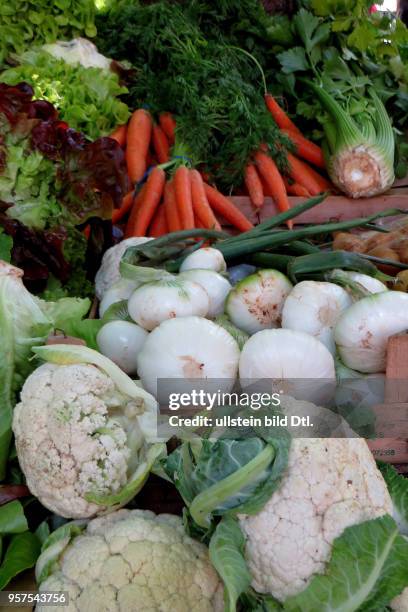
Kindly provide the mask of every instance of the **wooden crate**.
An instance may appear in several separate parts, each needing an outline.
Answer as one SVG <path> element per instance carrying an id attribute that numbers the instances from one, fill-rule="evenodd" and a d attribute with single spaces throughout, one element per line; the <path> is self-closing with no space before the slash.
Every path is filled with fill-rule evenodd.
<path id="1" fill-rule="evenodd" d="M 408 211 L 408 177 L 395 181 L 392 189 L 385 194 L 375 197 L 355 200 L 339 195 L 328 196 L 324 202 L 297 217 L 296 223 L 300 224 L 307 223 L 315 224 L 333 221 L 343 221 L 375 214 L 389 208 L 397 208 Z M 263 221 L 279 212 L 271 197 L 265 198 L 265 203 L 260 211 L 256 211 L 251 204 L 250 199 L 245 196 L 235 196 L 231 198 L 239 209 L 255 224 Z M 302 203 L 307 198 L 295 197 L 288 197 L 292 206 Z"/>

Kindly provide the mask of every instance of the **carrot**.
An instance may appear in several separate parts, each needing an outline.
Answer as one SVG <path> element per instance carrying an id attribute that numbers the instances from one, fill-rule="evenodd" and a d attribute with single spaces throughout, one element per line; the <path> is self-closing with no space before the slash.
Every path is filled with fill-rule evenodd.
<path id="1" fill-rule="evenodd" d="M 268 109 L 272 115 L 279 128 L 284 129 L 288 129 L 297 134 L 302 135 L 299 129 L 295 125 L 285 112 L 279 105 L 271 94 L 265 94 L 265 102 Z"/>
<path id="2" fill-rule="evenodd" d="M 150 227 L 148 234 L 152 237 L 158 237 L 168 233 L 167 221 L 166 220 L 165 209 L 162 203 L 157 209 L 152 221 Z"/>
<path id="3" fill-rule="evenodd" d="M 255 166 L 252 164 L 247 164 L 244 177 L 246 188 L 247 186 L 248 193 L 252 203 L 255 208 L 261 208 L 264 203 L 264 195 L 262 183 Z"/>
<path id="4" fill-rule="evenodd" d="M 119 222 L 130 210 L 132 208 L 134 197 L 134 190 L 132 190 L 123 198 L 120 209 L 114 209 L 112 213 L 112 223 L 115 224 Z"/>
<path id="5" fill-rule="evenodd" d="M 302 136 L 290 130 L 284 129 L 282 131 L 287 135 L 296 147 L 296 154 L 303 159 L 311 163 L 320 168 L 325 169 L 325 162 L 322 149 L 314 143 Z"/>
<path id="6" fill-rule="evenodd" d="M 126 227 L 125 238 L 133 236 L 145 236 L 147 230 L 161 199 L 165 182 L 165 171 L 157 166 L 151 171 L 144 187 L 144 194 L 139 203 L 138 209 L 133 217 L 133 210 L 137 208 L 135 205 L 132 212 Z"/>
<path id="7" fill-rule="evenodd" d="M 170 148 L 168 139 L 165 133 L 159 125 L 154 125 L 152 135 L 153 146 L 155 153 L 157 159 L 160 164 L 165 163 L 169 160 L 169 150 Z"/>
<path id="8" fill-rule="evenodd" d="M 237 207 L 226 197 L 213 187 L 204 182 L 205 192 L 210 205 L 214 210 L 225 218 L 232 225 L 241 231 L 244 232 L 254 227 L 253 225 Z"/>
<path id="9" fill-rule="evenodd" d="M 295 182 L 291 183 L 284 177 L 283 178 L 286 190 L 288 194 L 300 197 L 305 197 L 309 198 L 310 194 L 306 188 L 298 183 Z"/>
<path id="10" fill-rule="evenodd" d="M 195 170 L 191 170 L 190 173 L 192 197 L 194 216 L 199 218 L 200 222 L 204 228 L 213 229 L 222 229 L 210 206 L 207 198 L 202 177 L 199 171 Z"/>
<path id="11" fill-rule="evenodd" d="M 128 225 L 130 227 L 135 225 L 140 206 L 144 198 L 146 189 L 146 184 L 144 184 L 138 193 L 136 197 L 131 199 L 130 212 L 129 217 L 127 221 L 125 233 L 126 233 Z"/>
<path id="12" fill-rule="evenodd" d="M 320 190 L 320 192 L 327 191 L 333 191 L 334 187 L 332 183 L 315 170 L 309 166 L 309 170 L 310 174 L 314 177 L 315 181 L 319 184 Z"/>
<path id="13" fill-rule="evenodd" d="M 86 240 L 90 240 L 89 239 L 91 232 L 91 226 L 88 224 L 83 230 L 82 232 L 86 239 Z"/>
<path id="14" fill-rule="evenodd" d="M 174 187 L 178 212 L 183 229 L 194 229 L 194 218 L 190 172 L 186 166 L 183 165 L 178 167 L 174 175 Z"/>
<path id="15" fill-rule="evenodd" d="M 287 152 L 287 157 L 289 165 L 289 176 L 292 178 L 294 182 L 298 183 L 306 188 L 309 193 L 313 196 L 319 194 L 322 190 L 319 184 L 313 175 L 309 166 L 291 154 Z"/>
<path id="16" fill-rule="evenodd" d="M 119 125 L 110 135 L 109 137 L 117 141 L 119 145 L 123 148 L 124 147 L 126 143 L 127 131 L 127 124 L 122 124 L 124 125 Z"/>
<path id="17" fill-rule="evenodd" d="M 272 196 L 280 211 L 284 212 L 290 209 L 290 205 L 283 179 L 275 163 L 268 155 L 261 151 L 258 151 L 255 155 L 256 164 L 260 174 L 268 185 L 268 189 Z M 287 222 L 289 229 L 292 229 L 293 225 L 292 219 Z"/>
<path id="18" fill-rule="evenodd" d="M 162 129 L 166 135 L 168 139 L 170 144 L 173 145 L 175 141 L 175 134 L 176 122 L 173 117 L 171 113 L 165 112 L 160 114 L 159 118 L 159 122 Z"/>
<path id="19" fill-rule="evenodd" d="M 181 223 L 179 216 L 175 195 L 174 186 L 172 181 L 168 181 L 165 186 L 164 191 L 164 205 L 166 216 L 167 223 L 169 232 L 174 232 L 183 229 Z"/>
<path id="20" fill-rule="evenodd" d="M 152 125 L 152 120 L 150 115 L 145 109 L 138 109 L 133 114 L 128 125 L 127 139 L 126 158 L 129 176 L 132 182 L 137 182 L 141 180 L 146 170 L 146 161 L 151 137 Z"/>

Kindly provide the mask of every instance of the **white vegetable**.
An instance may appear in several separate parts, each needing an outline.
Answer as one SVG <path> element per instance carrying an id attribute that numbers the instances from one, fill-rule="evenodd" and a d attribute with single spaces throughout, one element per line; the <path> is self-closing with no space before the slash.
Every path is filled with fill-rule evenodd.
<path id="1" fill-rule="evenodd" d="M 102 318 L 107 310 L 111 305 L 120 301 L 129 299 L 135 289 L 137 288 L 138 284 L 137 282 L 126 279 L 120 279 L 113 284 L 104 294 L 102 299 L 99 305 L 99 314 L 101 318 Z"/>
<path id="2" fill-rule="evenodd" d="M 327 348 L 318 340 L 303 332 L 284 329 L 262 330 L 252 336 L 246 343 L 242 350 L 239 365 L 239 374 L 243 387 L 261 379 L 278 381 L 281 386 L 279 390 L 299 399 L 312 401 L 316 403 L 323 403 L 334 393 L 335 379 L 335 369 L 333 357 Z M 316 379 L 322 379 L 322 384 L 317 384 Z M 282 379 L 290 379 L 285 384 Z"/>
<path id="3" fill-rule="evenodd" d="M 226 312 L 234 325 L 250 334 L 264 329 L 277 327 L 280 323 L 281 315 L 284 302 L 293 287 L 290 281 L 279 271 L 267 269 L 259 271 L 247 277 L 238 283 L 230 293 L 226 302 Z"/>
<path id="4" fill-rule="evenodd" d="M 139 326 L 128 321 L 117 320 L 106 323 L 100 330 L 97 335 L 97 342 L 100 352 L 119 366 L 122 370 L 128 374 L 135 374 L 137 371 L 137 357 L 148 335 L 146 331 Z"/>
<path id="5" fill-rule="evenodd" d="M 217 389 L 227 392 L 231 390 L 237 374 L 240 351 L 237 343 L 234 339 L 225 329 L 206 319 L 194 317 L 172 319 L 164 322 L 151 333 L 144 344 L 138 358 L 138 372 L 144 388 L 157 395 L 157 379 L 169 379 L 173 378 L 186 379 L 216 379 Z"/>
<path id="6" fill-rule="evenodd" d="M 80 64 L 86 68 L 93 67 L 101 68 L 106 70 L 110 70 L 111 60 L 99 53 L 96 46 L 87 39 L 79 37 L 70 41 L 58 41 L 53 44 L 45 44 L 42 48 L 56 58 L 62 59 L 69 64 Z"/>
<path id="7" fill-rule="evenodd" d="M 132 237 L 124 240 L 110 248 L 104 254 L 101 265 L 95 277 L 95 292 L 98 299 L 101 300 L 108 289 L 115 283 L 120 280 L 121 276 L 119 269 L 121 258 L 129 247 L 141 245 L 153 239 L 152 238 L 144 237 Z"/>
<path id="8" fill-rule="evenodd" d="M 232 287 L 228 280 L 220 274 L 212 270 L 202 269 L 191 269 L 180 274 L 180 277 L 193 281 L 201 285 L 207 292 L 209 299 L 209 304 L 208 317 L 214 318 L 223 313 L 224 309 L 225 301 Z"/>
<path id="9" fill-rule="evenodd" d="M 177 317 L 185 317 L 193 315 L 205 317 L 209 309 L 209 296 L 203 287 L 197 283 L 189 280 L 174 277 L 168 280 L 147 283 L 136 289 L 130 298 L 128 304 L 129 315 L 139 325 L 148 331 L 152 330 L 165 320 Z"/>
<path id="10" fill-rule="evenodd" d="M 212 270 L 216 272 L 224 272 L 227 268 L 226 263 L 222 254 L 219 250 L 211 247 L 205 247 L 193 252 L 184 259 L 180 267 L 180 272 L 195 269 L 205 269 Z"/>
<path id="11" fill-rule="evenodd" d="M 408 293 L 387 291 L 364 298 L 351 306 L 340 318 L 335 329 L 335 339 L 342 362 L 348 367 L 366 373 L 385 372 L 387 343 L 390 336 L 408 330 Z"/>
<path id="12" fill-rule="evenodd" d="M 305 332 L 318 339 L 329 349 L 331 353 L 335 355 L 334 327 L 342 312 L 352 304 L 352 299 L 344 289 L 333 283 L 312 281 L 302 281 L 294 287 L 284 303 L 282 314 L 282 327 Z"/>
<path id="13" fill-rule="evenodd" d="M 350 271 L 342 271 L 342 275 L 348 277 L 352 281 L 357 283 L 363 287 L 368 291 L 373 294 L 388 291 L 388 289 L 386 285 L 374 277 L 356 272 Z"/>

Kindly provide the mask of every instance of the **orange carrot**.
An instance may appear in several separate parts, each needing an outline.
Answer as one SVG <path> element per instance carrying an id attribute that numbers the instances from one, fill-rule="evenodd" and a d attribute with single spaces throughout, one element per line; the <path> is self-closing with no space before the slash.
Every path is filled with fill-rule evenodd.
<path id="1" fill-rule="evenodd" d="M 126 143 L 127 131 L 127 124 L 122 124 L 124 125 L 119 125 L 110 135 L 109 137 L 117 141 L 119 145 L 123 148 L 124 147 Z"/>
<path id="2" fill-rule="evenodd" d="M 302 136 L 290 130 L 284 129 L 282 131 L 288 136 L 295 146 L 297 155 L 303 159 L 311 163 L 320 168 L 325 169 L 325 162 L 322 149 L 314 143 Z"/>
<path id="3" fill-rule="evenodd" d="M 177 206 L 173 182 L 172 181 L 168 181 L 165 186 L 164 191 L 164 205 L 166 216 L 167 223 L 169 232 L 174 232 L 183 229 L 181 223 Z"/>
<path id="4" fill-rule="evenodd" d="M 164 205 L 162 204 L 158 206 L 158 207 L 151 223 L 150 228 L 148 234 L 152 237 L 158 237 L 163 235 L 167 233 L 168 231 Z"/>
<path id="5" fill-rule="evenodd" d="M 264 195 L 262 183 L 259 176 L 255 166 L 252 164 L 247 164 L 244 177 L 246 188 L 247 186 L 248 193 L 252 203 L 255 208 L 261 208 L 264 203 Z"/>
<path id="6" fill-rule="evenodd" d="M 152 120 L 150 115 L 145 109 L 138 109 L 133 114 L 128 125 L 127 139 L 126 158 L 129 176 L 132 182 L 137 182 L 141 180 L 146 170 L 146 160 L 150 143 L 152 127 Z"/>
<path id="7" fill-rule="evenodd" d="M 191 185 L 193 208 L 195 217 L 198 217 L 203 227 L 210 229 L 222 229 L 212 210 L 208 202 L 204 186 L 203 180 L 199 171 L 195 170 L 191 170 L 190 173 Z"/>
<path id="8" fill-rule="evenodd" d="M 186 166 L 183 165 L 178 167 L 174 175 L 174 187 L 178 212 L 183 229 L 194 229 L 194 216 L 192 198 L 191 182 L 190 173 Z"/>
<path id="9" fill-rule="evenodd" d="M 304 186 L 299 184 L 295 182 L 291 183 L 284 177 L 283 178 L 286 190 L 288 194 L 300 197 L 307 197 L 307 199 L 311 195 Z"/>
<path id="10" fill-rule="evenodd" d="M 86 240 L 90 240 L 89 239 L 91 232 L 91 227 L 88 223 L 88 225 L 86 225 L 82 232 L 86 239 Z"/>
<path id="11" fill-rule="evenodd" d="M 162 129 L 166 135 L 168 139 L 170 144 L 173 145 L 175 141 L 175 134 L 176 122 L 173 117 L 171 113 L 165 112 L 160 114 L 159 118 L 159 122 Z"/>
<path id="12" fill-rule="evenodd" d="M 306 163 L 296 158 L 293 154 L 287 153 L 287 157 L 289 164 L 289 175 L 295 182 L 305 187 L 312 197 L 325 190 L 322 183 L 317 178 L 317 173 L 310 168 Z M 318 175 L 323 181 L 324 179 Z"/>
<path id="13" fill-rule="evenodd" d="M 255 155 L 256 164 L 260 174 L 268 186 L 269 191 L 278 207 L 281 212 L 284 212 L 290 209 L 290 205 L 283 179 L 275 163 L 268 155 L 261 151 L 258 151 Z M 292 219 L 287 222 L 289 229 L 292 229 L 293 225 Z"/>
<path id="14" fill-rule="evenodd" d="M 130 210 L 132 208 L 134 197 L 134 190 L 132 190 L 123 198 L 120 209 L 114 209 L 112 213 L 112 223 L 115 224 L 119 222 Z"/>
<path id="15" fill-rule="evenodd" d="M 165 173 L 163 169 L 156 166 L 150 173 L 148 178 L 144 187 L 144 194 L 140 201 L 138 209 L 135 215 L 135 219 L 132 214 L 126 226 L 125 238 L 133 236 L 145 236 L 147 230 L 161 199 L 165 182 Z"/>
<path id="16" fill-rule="evenodd" d="M 295 125 L 285 112 L 279 105 L 271 94 L 265 94 L 265 102 L 268 109 L 269 110 L 278 126 L 282 129 L 288 129 L 292 131 L 297 134 L 302 135 L 299 129 Z"/>
<path id="17" fill-rule="evenodd" d="M 309 171 L 310 173 L 318 184 L 320 188 L 320 192 L 327 191 L 333 191 L 334 187 L 332 183 L 315 170 L 313 168 L 309 167 Z"/>
<path id="18" fill-rule="evenodd" d="M 243 232 L 253 228 L 254 226 L 236 206 L 226 197 L 213 187 L 205 183 L 204 184 L 205 192 L 210 205 L 213 209 L 223 217 L 236 228 Z"/>
<path id="19" fill-rule="evenodd" d="M 127 227 L 131 227 L 135 225 L 140 206 L 144 198 L 146 190 L 146 184 L 144 184 L 138 193 L 136 197 L 131 199 L 130 213 L 127 221 L 125 233 L 126 233 Z"/>
<path id="20" fill-rule="evenodd" d="M 169 160 L 169 142 L 167 137 L 165 133 L 159 125 L 154 125 L 152 135 L 153 146 L 157 159 L 160 164 L 165 163 Z"/>

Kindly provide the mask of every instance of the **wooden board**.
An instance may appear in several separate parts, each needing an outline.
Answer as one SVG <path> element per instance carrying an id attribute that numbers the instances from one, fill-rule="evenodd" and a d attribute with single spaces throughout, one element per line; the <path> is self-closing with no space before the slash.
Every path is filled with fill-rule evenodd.
<path id="1" fill-rule="evenodd" d="M 319 205 L 300 215 L 296 219 L 297 224 L 314 223 L 324 223 L 332 221 L 344 221 L 359 217 L 365 217 L 390 208 L 397 208 L 408 212 L 408 187 L 398 187 L 386 194 L 370 198 L 353 200 L 344 196 L 337 195 L 329 196 Z M 279 212 L 271 197 L 265 198 L 265 204 L 259 212 L 254 209 L 248 197 L 244 196 L 233 196 L 232 200 L 251 222 L 255 224 L 263 221 Z M 307 198 L 289 197 L 291 206 L 295 206 L 305 201 Z"/>
<path id="2" fill-rule="evenodd" d="M 398 432 L 398 422 L 400 423 L 399 430 L 400 440 L 387 437 L 379 438 L 367 442 L 376 459 L 395 464 L 408 464 L 408 437 L 404 438 L 407 424 L 408 404 L 408 334 L 404 333 L 390 338 L 388 342 L 385 394 L 385 403 L 375 408 L 379 419 L 378 425 L 379 429 L 378 434 L 386 436 L 388 432 Z"/>

